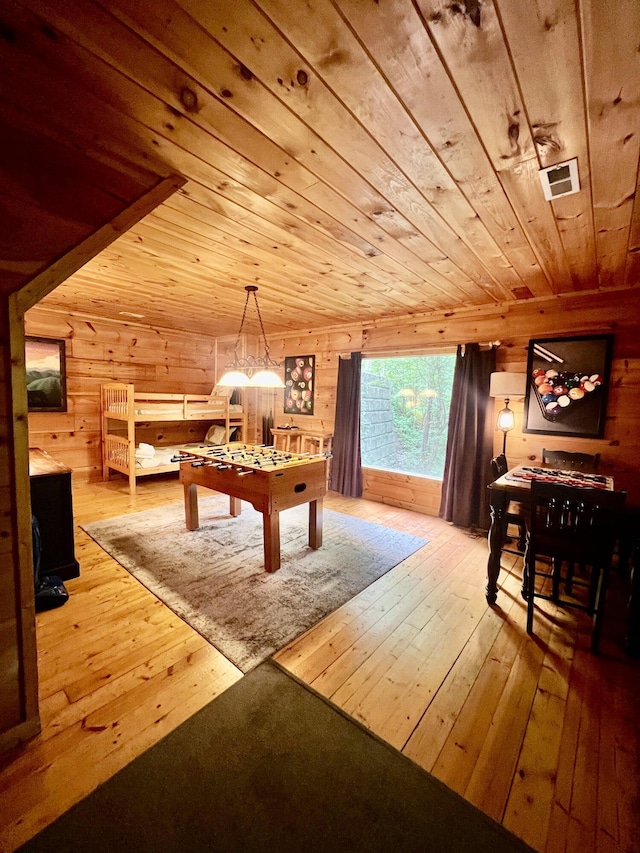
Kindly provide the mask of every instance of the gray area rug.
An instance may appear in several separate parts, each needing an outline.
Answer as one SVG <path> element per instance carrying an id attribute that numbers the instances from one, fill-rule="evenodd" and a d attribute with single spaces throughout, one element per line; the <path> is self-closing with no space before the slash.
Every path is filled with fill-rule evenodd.
<path id="1" fill-rule="evenodd" d="M 281 569 L 269 575 L 264 569 L 262 515 L 243 501 L 241 515 L 235 519 L 229 515 L 229 497 L 215 493 L 199 499 L 200 527 L 197 531 L 186 531 L 183 503 L 83 525 L 83 529 L 118 562 L 245 673 L 297 637 L 428 542 L 427 540 L 325 509 L 322 547 L 314 551 L 308 547 L 308 504 L 281 512 Z"/>
<path id="2" fill-rule="evenodd" d="M 31 853 L 188 853 L 390 853 L 533 853 L 531 848 L 273 662 L 267 660 L 102 785 L 19 850 Z"/>

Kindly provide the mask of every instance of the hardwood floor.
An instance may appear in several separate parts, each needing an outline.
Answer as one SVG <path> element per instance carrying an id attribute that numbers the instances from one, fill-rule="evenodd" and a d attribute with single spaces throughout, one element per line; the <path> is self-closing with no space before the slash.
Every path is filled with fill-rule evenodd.
<path id="1" fill-rule="evenodd" d="M 331 492 L 325 506 L 428 538 L 424 547 L 276 655 L 284 666 L 541 852 L 638 853 L 640 661 L 628 659 L 622 651 L 624 603 L 622 581 L 614 575 L 599 658 L 589 654 L 589 623 L 585 614 L 544 605 L 545 615 L 535 618 L 536 638 L 526 636 L 520 558 L 504 554 L 497 608 L 488 608 L 484 596 L 487 542 L 435 518 L 371 502 L 343 498 Z M 11 851 L 241 677 L 240 672 L 102 551 L 78 526 L 75 546 L 82 576 L 66 584 L 72 596 L 65 606 L 37 617 L 42 732 L 35 740 L 3 758 L 0 767 L 0 850 Z M 183 498 L 176 478 L 145 479 L 132 502 L 124 478 L 105 484 L 73 481 L 76 524 L 145 509 Z"/>

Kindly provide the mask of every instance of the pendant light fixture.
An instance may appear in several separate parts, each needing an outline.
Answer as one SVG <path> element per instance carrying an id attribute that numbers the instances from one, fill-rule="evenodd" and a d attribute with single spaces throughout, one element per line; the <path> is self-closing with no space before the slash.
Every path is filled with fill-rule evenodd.
<path id="1" fill-rule="evenodd" d="M 284 383 L 276 371 L 281 369 L 281 365 L 271 359 L 270 352 L 259 308 L 257 297 L 258 286 L 246 286 L 245 290 L 247 294 L 238 335 L 234 347 L 234 360 L 225 366 L 225 375 L 217 382 L 219 386 L 239 388 L 246 387 L 275 388 L 285 388 Z M 250 355 L 245 358 L 239 357 L 239 346 L 248 306 L 251 295 L 254 300 L 265 348 L 263 357 L 255 357 Z"/>

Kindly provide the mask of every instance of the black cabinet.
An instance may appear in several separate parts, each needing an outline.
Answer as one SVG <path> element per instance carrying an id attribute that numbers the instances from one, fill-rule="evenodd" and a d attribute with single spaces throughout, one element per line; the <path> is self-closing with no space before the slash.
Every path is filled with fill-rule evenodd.
<path id="1" fill-rule="evenodd" d="M 71 482 L 71 469 L 56 460 L 40 449 L 32 448 L 29 452 L 29 467 L 32 514 L 37 518 L 41 536 L 42 550 L 40 570 L 41 576 L 57 575 L 65 581 L 79 576 L 79 565 L 75 558 L 74 547 L 74 527 Z"/>

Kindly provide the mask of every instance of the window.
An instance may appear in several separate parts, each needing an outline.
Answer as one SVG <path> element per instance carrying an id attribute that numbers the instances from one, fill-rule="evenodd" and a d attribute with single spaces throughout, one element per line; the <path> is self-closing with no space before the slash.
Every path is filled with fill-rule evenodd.
<path id="1" fill-rule="evenodd" d="M 361 397 L 361 453 L 363 466 L 439 479 L 443 476 L 448 430 L 448 421 L 456 354 L 435 355 L 385 358 L 365 358 L 362 362 Z"/>

